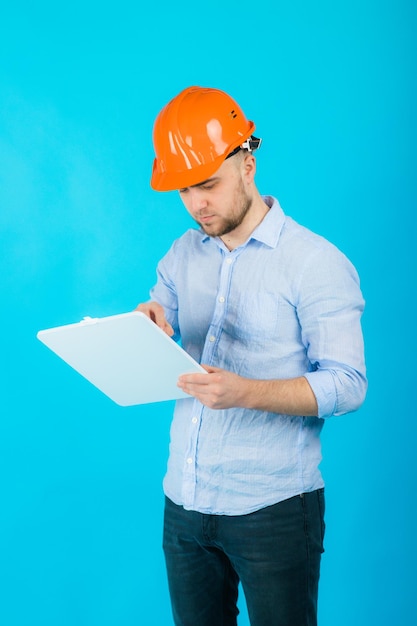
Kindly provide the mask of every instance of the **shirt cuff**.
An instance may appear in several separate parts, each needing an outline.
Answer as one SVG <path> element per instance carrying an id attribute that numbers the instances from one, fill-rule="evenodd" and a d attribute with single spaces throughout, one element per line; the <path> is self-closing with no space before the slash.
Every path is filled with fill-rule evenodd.
<path id="1" fill-rule="evenodd" d="M 316 398 L 318 409 L 318 417 L 321 418 L 329 417 L 335 414 L 337 409 L 337 393 L 334 379 L 330 371 L 322 370 L 317 370 L 319 371 L 309 372 L 304 375 L 309 383 Z"/>

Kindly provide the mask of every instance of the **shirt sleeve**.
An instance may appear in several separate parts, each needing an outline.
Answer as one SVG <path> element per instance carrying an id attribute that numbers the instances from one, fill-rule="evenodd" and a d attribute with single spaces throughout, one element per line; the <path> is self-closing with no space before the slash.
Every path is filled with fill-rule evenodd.
<path id="1" fill-rule="evenodd" d="M 180 337 L 178 318 L 178 298 L 173 278 L 177 266 L 174 245 L 161 260 L 157 266 L 157 281 L 150 291 L 150 299 L 157 302 L 163 306 L 167 320 L 171 325 L 174 330 L 174 336 L 172 337 L 175 341 L 179 341 Z"/>
<path id="2" fill-rule="evenodd" d="M 312 370 L 305 375 L 315 395 L 318 406 L 318 416 L 323 418 L 335 415 L 341 415 L 358 409 L 365 399 L 367 384 L 361 319 L 364 309 L 364 300 L 360 289 L 359 278 L 355 269 L 348 259 L 335 246 L 329 245 L 318 250 L 308 260 L 300 277 L 297 313 L 300 321 L 303 342 L 306 347 Z"/>

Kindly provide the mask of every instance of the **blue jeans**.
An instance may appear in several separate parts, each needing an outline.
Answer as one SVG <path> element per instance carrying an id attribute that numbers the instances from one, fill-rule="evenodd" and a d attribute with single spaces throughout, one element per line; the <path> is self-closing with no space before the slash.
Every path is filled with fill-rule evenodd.
<path id="1" fill-rule="evenodd" d="M 238 585 L 240 580 L 245 595 L 251 626 L 316 626 L 318 585 L 324 534 L 324 489 L 297 496 L 247 515 L 237 516 L 217 516 L 188 511 L 166 498 L 163 541 L 174 622 L 176 626 L 237 626 L 237 610 Z"/>

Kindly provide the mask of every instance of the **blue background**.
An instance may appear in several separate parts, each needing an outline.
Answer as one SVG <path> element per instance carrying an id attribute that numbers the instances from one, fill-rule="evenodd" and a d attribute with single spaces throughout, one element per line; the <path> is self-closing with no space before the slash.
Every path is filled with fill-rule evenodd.
<path id="1" fill-rule="evenodd" d="M 327 485 L 327 531 L 320 600 L 320 626 L 405 626 L 417 622 L 415 598 L 415 504 L 417 419 L 415 399 L 416 312 L 416 3 L 400 0 L 258 2 L 213 0 L 206 5 L 162 0 L 147 6 L 131 1 L 16 2 L 0 10 L 0 295 L 1 360 L 0 447 L 0 623 L 9 626 L 168 626 L 172 623 L 161 548 L 162 497 L 161 482 L 165 469 L 172 402 L 129 408 L 118 408 L 36 340 L 38 329 L 77 321 L 85 315 L 99 316 L 126 312 L 148 297 L 157 262 L 173 240 L 191 224 L 176 193 L 157 194 L 148 187 L 153 155 L 151 133 L 155 115 L 171 97 L 192 83 L 227 90 L 255 123 L 264 143 L 258 155 L 257 183 L 261 192 L 276 195 L 288 215 L 330 239 L 350 257 L 360 273 L 367 309 L 363 320 L 370 387 L 365 405 L 355 414 L 329 420 L 323 436 L 324 458 L 322 467 Z M 242 597 L 240 626 L 248 625 Z"/>

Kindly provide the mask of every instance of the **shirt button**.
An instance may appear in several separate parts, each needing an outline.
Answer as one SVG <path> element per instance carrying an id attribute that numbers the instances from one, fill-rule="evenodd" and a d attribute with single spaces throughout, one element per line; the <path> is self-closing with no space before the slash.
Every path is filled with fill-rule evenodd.
<path id="1" fill-rule="evenodd" d="M 198 422 L 198 418 L 197 417 L 193 417 L 192 419 L 192 423 L 195 424 Z"/>
<path id="2" fill-rule="evenodd" d="M 216 338 L 215 336 L 211 335 L 209 338 L 210 343 L 211 342 L 214 342 Z"/>
<path id="3" fill-rule="evenodd" d="M 222 296 L 219 297 L 219 302 L 222 303 L 226 302 L 225 301 L 225 298 Z"/>
<path id="4" fill-rule="evenodd" d="M 226 260 L 226 263 L 230 265 L 232 262 L 232 258 L 228 257 Z"/>
<path id="5" fill-rule="evenodd" d="M 192 464 L 193 460 L 190 456 L 188 459 L 187 457 L 187 464 L 190 464 L 188 465 Z"/>

